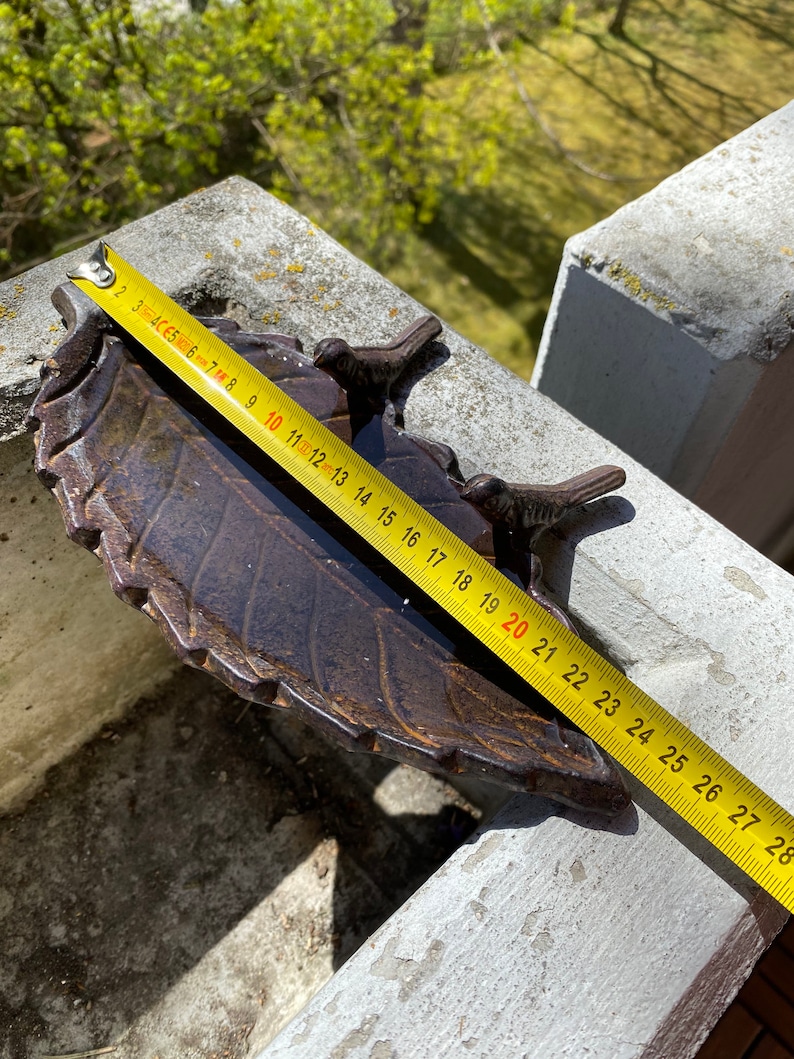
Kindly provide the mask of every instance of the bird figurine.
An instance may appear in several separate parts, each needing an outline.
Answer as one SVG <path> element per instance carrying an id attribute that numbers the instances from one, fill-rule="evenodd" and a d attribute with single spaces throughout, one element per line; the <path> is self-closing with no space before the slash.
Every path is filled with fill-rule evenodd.
<path id="1" fill-rule="evenodd" d="M 372 403 L 388 399 L 393 385 L 423 348 L 441 333 L 442 325 L 435 316 L 425 315 L 410 325 L 388 344 L 381 346 L 365 346 L 353 347 L 340 338 L 329 338 L 319 342 L 314 351 L 314 364 L 333 378 L 346 391 L 356 391 L 366 396 Z"/>
<path id="2" fill-rule="evenodd" d="M 555 524 L 573 509 L 624 485 L 626 476 L 622 468 L 608 465 L 598 467 L 556 485 L 522 485 L 506 482 L 495 476 L 481 473 L 467 480 L 460 494 L 462 498 L 472 504 L 491 524 L 508 532 L 510 546 L 517 555 L 529 558 L 529 567 L 525 577 L 527 594 L 574 632 L 578 632 L 565 613 L 544 595 L 540 587 L 542 565 L 534 550 L 541 533 Z"/>

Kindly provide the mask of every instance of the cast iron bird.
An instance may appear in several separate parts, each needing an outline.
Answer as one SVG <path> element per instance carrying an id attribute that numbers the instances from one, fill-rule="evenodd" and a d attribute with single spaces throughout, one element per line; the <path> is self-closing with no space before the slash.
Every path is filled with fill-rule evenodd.
<path id="1" fill-rule="evenodd" d="M 412 323 L 387 345 L 352 347 L 341 338 L 329 338 L 319 342 L 314 351 L 314 365 L 328 374 L 346 391 L 358 391 L 372 401 L 388 398 L 392 386 L 416 356 L 429 342 L 440 334 L 442 329 L 440 321 L 432 315 L 427 315 Z"/>
<path id="2" fill-rule="evenodd" d="M 573 509 L 625 484 L 625 471 L 620 467 L 607 465 L 598 467 L 556 485 L 523 485 L 508 483 L 497 477 L 485 474 L 476 475 L 467 481 L 460 495 L 471 504 L 493 525 L 508 530 L 512 551 L 529 559 L 529 568 L 526 575 L 528 594 L 571 630 L 577 632 L 565 613 L 544 595 L 539 586 L 542 570 L 541 562 L 535 552 L 537 541 L 544 530 L 554 525 Z"/>

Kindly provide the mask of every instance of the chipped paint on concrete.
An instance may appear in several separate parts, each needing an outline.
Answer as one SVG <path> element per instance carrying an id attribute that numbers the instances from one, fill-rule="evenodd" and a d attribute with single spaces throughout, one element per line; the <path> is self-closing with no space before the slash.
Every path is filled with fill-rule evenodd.
<path id="1" fill-rule="evenodd" d="M 311 1031 L 321 1017 L 320 1012 L 315 1011 L 302 1018 L 301 1023 L 301 1028 L 291 1036 L 291 1046 L 298 1047 L 308 1040 Z"/>
<path id="2" fill-rule="evenodd" d="M 337 1046 L 330 1052 L 330 1059 L 347 1059 L 353 1052 L 367 1043 L 371 1037 L 379 1017 L 376 1013 L 365 1017 L 355 1029 L 351 1030 Z"/>
<path id="3" fill-rule="evenodd" d="M 736 676 L 725 668 L 725 654 L 717 651 L 712 648 L 703 640 L 697 641 L 708 653 L 712 659 L 711 663 L 707 666 L 707 672 L 712 679 L 723 686 L 730 686 L 736 683 Z"/>
<path id="4" fill-rule="evenodd" d="M 392 938 L 387 943 L 382 954 L 372 965 L 370 973 L 376 977 L 399 983 L 399 1000 L 406 1001 L 429 979 L 435 975 L 440 966 L 445 946 L 440 939 L 433 939 L 421 960 L 395 955 L 398 945 L 397 939 Z"/>
<path id="5" fill-rule="evenodd" d="M 474 873 L 483 862 L 500 849 L 504 841 L 504 836 L 499 833 L 493 833 L 480 840 L 475 852 L 468 857 L 463 865 L 462 870 L 468 874 Z"/>
<path id="6" fill-rule="evenodd" d="M 397 1059 L 397 1054 L 390 1041 L 384 1040 L 379 1040 L 374 1043 L 368 1059 Z"/>
<path id="7" fill-rule="evenodd" d="M 580 883 L 585 881 L 587 877 L 587 873 L 583 863 L 580 858 L 576 858 L 571 865 L 569 869 L 573 883 Z"/>
<path id="8" fill-rule="evenodd" d="M 469 905 L 475 919 L 479 922 L 483 921 L 488 911 L 487 907 L 480 901 L 471 901 Z"/>
<path id="9" fill-rule="evenodd" d="M 547 930 L 541 930 L 536 936 L 531 945 L 532 949 L 539 953 L 546 953 L 552 948 L 554 943 L 551 933 Z"/>
<path id="10" fill-rule="evenodd" d="M 767 599 L 767 593 L 745 571 L 738 567 L 734 566 L 726 566 L 724 572 L 725 579 L 736 588 L 753 596 L 760 601 Z"/>
<path id="11" fill-rule="evenodd" d="M 521 930 L 522 935 L 533 936 L 535 932 L 535 925 L 536 925 L 539 913 L 535 911 L 526 914 Z"/>

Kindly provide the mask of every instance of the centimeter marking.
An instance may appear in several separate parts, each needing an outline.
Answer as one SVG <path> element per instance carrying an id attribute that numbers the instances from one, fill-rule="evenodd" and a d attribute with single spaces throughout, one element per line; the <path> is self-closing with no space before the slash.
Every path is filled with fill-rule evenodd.
<path id="1" fill-rule="evenodd" d="M 112 282 L 98 287 L 83 269 L 71 278 L 112 318 L 431 597 L 783 905 L 794 913 L 794 818 L 690 730 L 572 633 L 240 356 L 105 245 L 104 259 L 116 273 Z"/>

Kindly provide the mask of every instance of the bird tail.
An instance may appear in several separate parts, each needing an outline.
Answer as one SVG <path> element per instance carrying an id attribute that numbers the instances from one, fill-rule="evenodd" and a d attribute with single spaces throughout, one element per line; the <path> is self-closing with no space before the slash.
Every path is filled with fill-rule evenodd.
<path id="1" fill-rule="evenodd" d="M 435 316 L 428 314 L 415 321 L 409 325 L 389 343 L 380 348 L 388 350 L 404 348 L 406 353 L 411 356 L 429 342 L 438 336 L 443 329 L 441 323 Z"/>
<path id="2" fill-rule="evenodd" d="M 556 485 L 532 488 L 553 492 L 555 500 L 567 507 L 574 507 L 588 502 L 621 487 L 626 481 L 625 471 L 618 466 L 605 465 L 590 470 Z"/>

